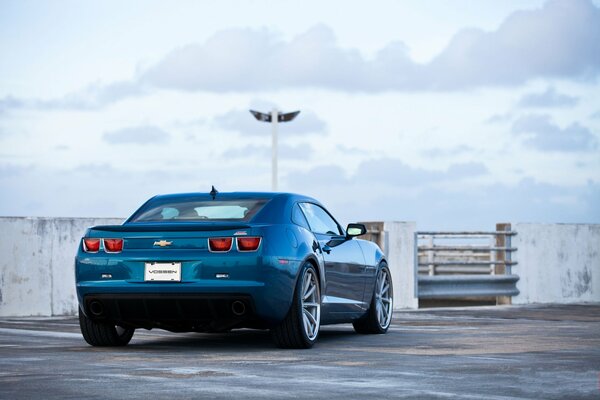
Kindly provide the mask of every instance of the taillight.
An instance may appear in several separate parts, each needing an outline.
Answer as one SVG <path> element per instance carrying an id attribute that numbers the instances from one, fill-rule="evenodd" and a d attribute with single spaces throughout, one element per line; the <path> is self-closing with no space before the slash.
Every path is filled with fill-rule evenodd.
<path id="1" fill-rule="evenodd" d="M 260 245 L 261 239 L 260 237 L 238 237 L 237 240 L 237 247 L 239 251 L 256 251 Z"/>
<path id="2" fill-rule="evenodd" d="M 104 249 L 107 253 L 114 253 L 121 252 L 123 248 L 123 239 L 103 239 L 103 243 Z"/>
<path id="3" fill-rule="evenodd" d="M 231 250 L 232 244 L 232 238 L 209 238 L 208 243 L 209 241 L 209 250 L 212 252 L 227 252 Z"/>
<path id="4" fill-rule="evenodd" d="M 100 247 L 100 239 L 90 238 L 83 238 L 83 248 L 85 252 L 92 253 L 98 252 Z"/>

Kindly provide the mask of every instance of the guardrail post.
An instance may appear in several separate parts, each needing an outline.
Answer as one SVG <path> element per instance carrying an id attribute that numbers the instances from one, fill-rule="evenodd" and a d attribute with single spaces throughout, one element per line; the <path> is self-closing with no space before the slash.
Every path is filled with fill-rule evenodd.
<path id="1" fill-rule="evenodd" d="M 428 275 L 431 276 L 435 275 L 434 252 L 433 248 L 434 246 L 434 237 L 435 236 L 431 235 L 428 238 L 428 242 L 427 242 L 430 249 L 427 253 L 428 263 L 429 263 L 428 268 Z"/>
<path id="2" fill-rule="evenodd" d="M 503 263 L 511 262 L 511 250 L 505 250 L 501 251 L 492 251 L 492 253 L 496 255 L 496 260 L 502 263 L 493 265 L 495 275 L 510 275 L 511 271 L 511 266 Z M 495 246 L 509 248 L 511 247 L 511 235 L 495 235 Z M 507 296 L 498 296 L 496 299 L 496 305 L 511 304 L 512 302 L 511 297 Z M 511 223 L 498 223 L 496 226 L 496 231 L 511 231 Z"/>
<path id="3" fill-rule="evenodd" d="M 489 242 L 490 250 L 489 255 L 489 259 L 492 264 L 490 264 L 490 275 L 495 275 L 496 273 L 496 268 L 498 264 L 494 264 L 498 261 L 497 253 L 498 255 L 498 251 L 492 249 L 497 245 L 497 236 L 491 236 Z"/>

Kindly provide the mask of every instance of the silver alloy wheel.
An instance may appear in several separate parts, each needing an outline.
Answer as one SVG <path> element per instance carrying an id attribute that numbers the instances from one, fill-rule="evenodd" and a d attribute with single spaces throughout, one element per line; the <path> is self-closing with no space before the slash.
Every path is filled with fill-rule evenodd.
<path id="1" fill-rule="evenodd" d="M 314 341 L 318 334 L 320 325 L 320 294 L 318 282 L 316 274 L 313 269 L 307 269 L 303 275 L 302 294 L 301 302 L 302 308 L 302 316 L 304 331 L 309 340 Z"/>
<path id="2" fill-rule="evenodd" d="M 382 329 L 386 329 L 389 325 L 391 321 L 393 306 L 393 294 L 391 288 L 391 277 L 387 269 L 381 269 L 378 274 L 376 286 L 376 308 L 378 323 Z"/>

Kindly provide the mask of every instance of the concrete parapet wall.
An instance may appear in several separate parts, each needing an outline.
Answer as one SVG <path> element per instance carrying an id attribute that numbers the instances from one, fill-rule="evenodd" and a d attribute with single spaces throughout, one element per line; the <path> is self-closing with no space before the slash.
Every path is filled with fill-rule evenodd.
<path id="1" fill-rule="evenodd" d="M 97 225 L 122 223 L 123 219 L 75 218 L 50 218 L 0 217 L 0 316 L 42 316 L 76 314 L 77 304 L 74 279 L 74 258 L 81 238 L 88 227 Z"/>
<path id="2" fill-rule="evenodd" d="M 393 304 L 395 310 L 404 309 L 414 309 L 418 308 L 418 299 L 416 296 L 416 287 L 417 281 L 415 273 L 416 243 L 415 244 L 416 222 L 387 221 L 374 221 L 369 222 L 363 222 L 369 232 L 360 239 L 370 240 L 378 244 L 385 254 L 391 274 L 394 289 Z"/>
<path id="3" fill-rule="evenodd" d="M 0 217 L 0 316 L 43 316 L 76 314 L 77 304 L 74 280 L 74 258 L 80 239 L 88 227 L 96 225 L 120 224 L 122 219 L 94 218 L 46 218 Z M 520 294 L 512 298 L 514 304 L 549 303 L 600 302 L 600 225 L 570 224 L 541 224 L 517 223 L 512 225 L 517 234 L 512 239 L 512 246 L 518 248 L 512 258 L 519 263 L 512 269 L 520 278 L 517 284 Z M 379 242 L 387 257 L 394 285 L 394 309 L 418 308 L 418 300 L 415 294 L 416 277 L 415 264 L 415 242 L 416 222 L 376 222 L 380 233 Z"/>
<path id="4" fill-rule="evenodd" d="M 415 242 L 416 222 L 395 222 L 387 221 L 383 223 L 383 229 L 385 237 L 384 249 L 392 277 L 394 292 L 394 309 L 414 309 L 418 308 L 418 299 L 415 295 L 415 287 L 416 283 L 415 270 Z"/>
<path id="5" fill-rule="evenodd" d="M 600 225 L 584 224 L 549 224 L 517 223 L 512 226 L 517 233 L 511 245 L 518 248 L 512 259 L 519 263 L 512 269 L 520 278 L 517 284 L 520 294 L 513 298 L 513 304 L 548 303 L 600 302 Z"/>

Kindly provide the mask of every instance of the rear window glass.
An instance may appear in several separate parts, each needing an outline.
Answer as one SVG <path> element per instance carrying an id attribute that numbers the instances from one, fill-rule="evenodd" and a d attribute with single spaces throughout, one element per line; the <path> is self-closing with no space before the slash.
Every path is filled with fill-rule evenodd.
<path id="1" fill-rule="evenodd" d="M 130 222 L 179 221 L 179 220 L 192 221 L 228 220 L 233 221 L 248 221 L 261 210 L 268 200 L 266 199 L 233 199 L 231 200 L 202 200 L 198 201 L 190 200 L 176 200 L 152 202 L 134 215 Z"/>

